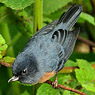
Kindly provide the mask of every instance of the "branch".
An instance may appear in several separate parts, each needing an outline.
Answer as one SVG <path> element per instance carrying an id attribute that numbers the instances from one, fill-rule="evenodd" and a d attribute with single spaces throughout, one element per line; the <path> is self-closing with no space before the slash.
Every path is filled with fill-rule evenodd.
<path id="1" fill-rule="evenodd" d="M 67 87 L 64 86 L 60 84 L 57 85 L 58 88 L 62 88 L 62 89 L 71 91 L 77 93 L 81 95 L 88 95 L 86 94 L 75 89 L 74 89 Z M 65 68 L 61 70 L 60 73 L 70 73 L 74 71 L 74 70 L 78 68 L 76 67 L 63 67 Z M 0 64 L 10 68 L 12 67 L 12 64 L 11 64 L 4 62 L 0 61 Z M 52 81 L 48 80 L 44 83 L 47 83 L 51 85 L 52 85 Z M 95 69 L 95 64 L 91 64 L 94 69 Z"/>
<path id="2" fill-rule="evenodd" d="M 74 89 L 67 87 L 64 86 L 60 84 L 57 84 L 58 89 L 59 88 L 63 88 L 62 89 L 71 91 L 77 93 L 81 95 L 88 95 L 86 94 L 75 89 Z M 52 85 L 53 82 L 49 80 L 48 80 L 44 83 L 48 83 L 48 84 Z"/>
<path id="3" fill-rule="evenodd" d="M 80 36 L 78 36 L 78 40 L 79 40 L 93 47 L 95 47 L 95 43 L 82 37 Z"/>
<path id="4" fill-rule="evenodd" d="M 78 69 L 78 67 L 64 67 L 63 69 L 58 72 L 61 73 L 71 73 L 75 71 L 75 69 Z M 91 65 L 95 71 L 95 64 L 91 64 Z"/>
<path id="5" fill-rule="evenodd" d="M 0 61 L 0 64 L 10 68 L 12 67 L 12 64 L 7 63 L 2 61 Z"/>

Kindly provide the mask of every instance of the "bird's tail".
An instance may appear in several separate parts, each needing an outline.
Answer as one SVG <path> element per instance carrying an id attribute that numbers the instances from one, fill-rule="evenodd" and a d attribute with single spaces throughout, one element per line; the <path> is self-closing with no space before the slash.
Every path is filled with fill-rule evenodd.
<path id="1" fill-rule="evenodd" d="M 69 31 L 68 36 L 67 36 L 65 41 L 63 47 L 65 51 L 65 53 L 64 60 L 67 61 L 71 54 L 74 48 L 78 35 L 80 31 L 80 28 L 76 28 L 75 30 L 71 31 Z"/>
<path id="2" fill-rule="evenodd" d="M 65 29 L 68 30 L 73 27 L 79 17 L 79 16 L 82 11 L 82 6 L 74 4 L 70 9 L 69 7 L 69 10 L 67 12 L 63 13 L 58 22 L 59 25 L 62 21 L 63 23 L 64 24 L 62 28 L 65 30 Z"/>

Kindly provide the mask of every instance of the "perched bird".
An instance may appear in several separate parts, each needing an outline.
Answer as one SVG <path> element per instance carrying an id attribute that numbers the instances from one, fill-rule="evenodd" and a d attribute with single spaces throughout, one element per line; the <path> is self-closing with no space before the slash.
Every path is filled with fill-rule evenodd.
<path id="1" fill-rule="evenodd" d="M 69 8 L 67 12 L 63 13 L 59 20 L 56 20 L 47 25 L 37 32 L 29 41 L 22 52 L 17 56 L 15 62 L 14 62 L 12 67 L 13 77 L 7 81 L 9 82 L 18 80 L 19 81 L 22 83 L 29 84 L 33 84 L 40 83 L 44 82 L 48 80 L 52 77 L 59 71 L 63 68 L 66 61 L 67 61 L 71 54 L 74 48 L 77 37 L 79 33 L 79 28 L 75 29 L 76 30 L 71 31 L 71 29 L 74 25 L 79 17 L 79 16 L 82 11 L 82 7 L 79 5 L 74 4 L 71 8 Z"/>

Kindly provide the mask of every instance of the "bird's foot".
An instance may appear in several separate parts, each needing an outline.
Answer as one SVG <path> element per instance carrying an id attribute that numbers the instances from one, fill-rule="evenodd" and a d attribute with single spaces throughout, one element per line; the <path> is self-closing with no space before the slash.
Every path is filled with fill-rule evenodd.
<path id="1" fill-rule="evenodd" d="M 53 83 L 52 81 L 52 87 L 56 89 L 58 89 L 58 83 L 54 81 Z"/>
<path id="2" fill-rule="evenodd" d="M 54 81 L 53 83 L 52 81 L 52 87 L 56 89 L 58 89 L 57 77 L 57 73 L 56 75 L 56 77 Z"/>

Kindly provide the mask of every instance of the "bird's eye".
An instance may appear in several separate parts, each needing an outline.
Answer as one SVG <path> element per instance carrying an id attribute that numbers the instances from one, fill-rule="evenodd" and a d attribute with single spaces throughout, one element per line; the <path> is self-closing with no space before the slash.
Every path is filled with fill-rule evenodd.
<path id="1" fill-rule="evenodd" d="M 22 75 L 26 74 L 27 73 L 27 69 L 25 69 L 22 71 Z"/>
<path id="2" fill-rule="evenodd" d="M 26 70 L 23 70 L 23 73 L 26 73 Z"/>

